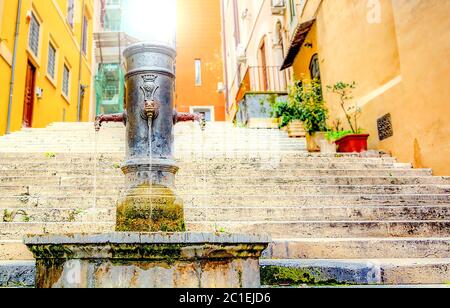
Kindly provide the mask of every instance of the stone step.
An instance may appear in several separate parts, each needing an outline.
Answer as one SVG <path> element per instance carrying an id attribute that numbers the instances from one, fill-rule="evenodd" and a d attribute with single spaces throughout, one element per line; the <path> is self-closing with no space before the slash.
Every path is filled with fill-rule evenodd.
<path id="1" fill-rule="evenodd" d="M 276 239 L 263 254 L 263 259 L 307 259 L 311 260 L 320 259 L 378 259 L 387 258 L 391 259 L 406 258 L 450 258 L 450 238 L 427 238 L 422 238 L 317 238 L 306 238 Z M 33 260 L 33 256 L 22 242 L 22 240 L 4 240 L 0 242 L 0 260 Z"/>
<path id="2" fill-rule="evenodd" d="M 434 195 L 446 195 L 450 196 L 448 185 L 337 185 L 299 185 L 294 183 L 269 180 L 265 182 L 282 185 L 276 188 L 278 193 L 286 197 L 290 197 L 294 199 L 301 195 L 319 196 L 326 195 L 364 195 L 368 196 L 373 195 L 400 195 L 413 194 Z M 90 186 L 91 182 L 82 181 L 78 179 L 74 181 L 63 178 L 60 180 L 56 179 L 50 180 L 41 180 L 40 185 L 37 189 L 30 187 L 25 190 L 20 194 L 15 196 L 9 194 L 9 191 L 0 193 L 0 199 L 9 197 L 23 200 L 27 199 L 64 197 L 71 198 L 77 196 L 87 198 L 95 196 L 119 196 L 125 192 L 123 184 L 123 180 L 117 180 L 121 182 L 106 181 L 108 182 L 97 180 L 96 184 Z M 241 196 L 250 199 L 268 194 L 271 189 L 274 189 L 273 185 L 258 185 L 257 182 L 252 185 L 239 185 L 239 182 L 213 186 L 212 183 L 206 182 L 197 185 L 182 183 L 178 183 L 175 190 L 178 195 L 183 198 L 189 197 L 202 198 L 206 197 L 215 198 L 226 196 Z M 46 187 L 46 185 L 59 186 L 75 186 L 91 187 L 82 191 L 72 190 L 70 194 L 60 190 L 50 190 L 38 189 L 41 187 Z M 21 186 L 30 186 L 33 182 L 18 180 L 13 182 L 9 182 L 10 186 L 16 187 Z M 2 183 L 2 186 L 7 187 L 7 183 Z M 270 197 L 277 196 L 274 192 Z M 105 191 L 105 186 L 111 189 Z"/>
<path id="3" fill-rule="evenodd" d="M 198 164 L 184 164 L 180 171 L 177 173 L 177 177 L 196 176 L 200 175 L 212 177 L 218 175 L 229 177 L 239 177 L 248 176 L 249 172 L 256 175 L 262 175 L 266 177 L 274 176 L 294 176 L 298 177 L 305 173 L 305 169 L 309 173 L 314 173 L 310 170 L 316 171 L 321 177 L 328 172 L 336 171 L 342 173 L 345 171 L 354 172 L 359 172 L 384 171 L 382 176 L 392 179 L 398 174 L 405 174 L 412 176 L 417 173 L 422 176 L 431 176 L 427 169 L 402 169 L 394 168 L 390 165 L 363 165 L 359 166 L 354 164 L 340 163 L 334 164 L 330 163 L 320 164 L 298 164 L 293 168 L 278 168 L 274 169 L 264 168 L 253 168 L 244 165 L 243 168 L 220 168 L 218 165 L 210 166 L 206 164 L 196 163 Z M 96 172 L 106 172 L 110 175 L 119 176 L 124 176 L 120 169 L 121 165 L 116 163 L 101 164 L 100 166 L 92 164 L 86 164 L 80 168 L 76 168 L 69 166 L 66 168 L 55 168 L 49 165 L 41 169 L 31 168 L 26 165 L 13 169 L 5 169 L 9 166 L 4 166 L 0 165 L 0 177 L 23 176 L 76 175 L 84 176 L 91 175 Z M 434 177 L 442 182 L 443 177 Z M 361 175 L 358 177 L 370 177 L 370 175 Z M 403 173 L 395 173 L 403 170 Z M 409 170 L 409 173 L 404 172 Z"/>
<path id="4" fill-rule="evenodd" d="M 306 238 L 276 239 L 264 253 L 264 258 L 269 259 L 370 259 L 387 258 L 391 259 L 398 258 L 450 258 L 450 238 L 350 238 L 346 239 L 326 238 Z"/>
<path id="5" fill-rule="evenodd" d="M 222 196 L 220 197 L 208 195 L 187 195 L 177 194 L 183 200 L 185 207 L 270 207 L 274 208 L 281 207 L 314 206 L 384 206 L 395 207 L 418 206 L 448 206 L 450 203 L 450 195 L 446 194 L 436 195 L 352 195 L 294 195 L 290 196 L 273 194 L 274 195 L 254 195 L 250 196 L 244 195 Z M 8 196 L 0 197 L 0 208 L 61 208 L 78 209 L 101 208 L 110 208 L 115 205 L 120 197 L 119 194 L 115 195 L 110 193 L 108 196 L 89 197 L 77 195 L 72 197 L 64 195 L 60 196 L 32 196 L 28 195 L 16 196 Z"/>
<path id="6" fill-rule="evenodd" d="M 357 177 L 380 177 L 389 178 L 390 183 L 395 183 L 396 178 L 401 177 L 430 177 L 432 172 L 428 169 L 345 169 L 316 169 L 312 167 L 308 169 L 279 169 L 275 170 L 263 169 L 204 169 L 200 166 L 189 169 L 183 169 L 178 172 L 177 179 L 195 179 L 204 178 L 209 181 L 219 182 L 223 179 L 229 180 L 238 179 L 242 182 L 253 177 L 260 179 L 259 183 L 266 180 L 273 181 L 280 181 L 280 183 L 285 183 L 298 180 L 304 182 L 303 177 L 342 177 L 346 178 Z M 59 176 L 64 178 L 77 177 L 81 179 L 85 179 L 97 175 L 98 180 L 108 177 L 102 174 L 107 174 L 115 180 L 125 179 L 119 165 L 115 165 L 115 169 L 109 168 L 85 168 L 81 169 L 55 170 L 50 169 L 46 170 L 37 170 L 29 169 L 31 174 L 26 174 L 26 169 L 8 170 L 0 170 L 2 174 L 3 182 L 10 182 L 11 177 L 15 179 L 22 178 L 42 178 Z M 443 177 L 434 178 L 444 183 L 448 183 L 447 179 Z"/>
<path id="7" fill-rule="evenodd" d="M 448 237 L 450 230 L 450 221 L 335 221 L 319 221 L 315 222 L 307 221 L 259 222 L 255 221 L 239 222 L 220 221 L 218 222 L 187 222 L 187 230 L 194 232 L 219 232 L 223 231 L 229 233 L 266 233 L 275 238 L 297 238 L 301 236 L 305 238 L 343 238 L 366 237 L 420 237 L 436 237 L 441 238 Z M 22 223 L 0 223 L 0 240 L 17 240 L 28 234 L 48 234 L 101 233 L 114 231 L 115 222 L 77 223 Z"/>
<path id="8" fill-rule="evenodd" d="M 313 221 L 315 222 L 308 221 L 260 222 L 230 222 L 224 221 L 222 222 L 201 222 L 189 223 L 187 226 L 190 231 L 208 231 L 213 232 L 218 230 L 230 233 L 268 233 L 274 238 L 297 238 L 300 236 L 306 238 L 343 238 L 366 237 L 448 237 L 450 230 L 450 221 L 347 221 Z"/>
<path id="9" fill-rule="evenodd" d="M 17 260 L 15 261 L 27 260 L 29 261 L 34 260 L 32 253 L 28 249 L 23 243 L 21 239 L 15 240 L 4 240 L 0 241 L 0 265 L 2 260 L 6 260 L 10 261 Z"/>
<path id="10" fill-rule="evenodd" d="M 288 175 L 287 171 L 285 176 L 271 176 L 264 172 L 249 177 L 244 176 L 224 177 L 216 177 L 205 174 L 200 174 L 193 176 L 179 176 L 176 180 L 177 186 L 183 187 L 190 183 L 194 186 L 201 186 L 206 183 L 211 186 L 218 186 L 238 184 L 260 186 L 264 184 L 267 186 L 275 184 L 292 185 L 328 185 L 359 186 L 355 182 L 352 177 L 304 177 Z M 68 174 L 67 176 L 59 175 L 27 176 L 23 175 L 3 176 L 0 179 L 0 186 L 40 186 L 44 185 L 63 186 L 75 185 L 78 186 L 92 186 L 97 183 L 98 187 L 104 185 L 108 185 L 114 187 L 126 185 L 126 178 L 117 170 L 116 175 L 104 176 L 101 170 L 94 171 L 94 175 L 86 175 Z M 418 178 L 402 180 L 402 177 L 365 177 L 364 181 L 370 183 L 361 185 L 385 186 L 388 188 L 399 186 L 407 187 L 424 186 L 425 190 L 427 186 L 441 187 L 444 190 L 450 186 L 444 178 L 430 178 L 426 180 L 426 184 L 421 184 Z"/>
<path id="11" fill-rule="evenodd" d="M 435 221 L 444 220 L 450 220 L 450 206 L 387 207 L 377 206 L 348 206 L 308 207 L 299 206 L 296 207 L 185 207 L 185 217 L 188 222 L 202 222 L 227 221 L 231 222 L 248 221 L 258 221 L 277 222 L 297 220 L 308 221 L 348 221 L 415 220 L 431 220 Z M 108 208 L 101 209 L 59 208 L 16 208 L 0 207 L 0 221 L 7 222 L 98 222 L 115 222 L 115 206 Z"/>
<path id="12" fill-rule="evenodd" d="M 433 185 L 448 186 L 444 180 L 438 177 L 399 177 L 395 178 L 377 177 L 331 177 L 304 177 L 283 179 L 279 178 L 268 179 L 262 185 L 260 179 L 254 178 L 227 178 L 219 179 L 198 177 L 200 178 L 180 177 L 177 181 L 176 188 L 185 187 L 185 189 L 196 188 L 204 188 L 205 183 L 210 187 L 219 188 L 225 185 L 232 187 L 239 185 L 240 188 L 257 186 L 264 190 L 274 186 L 272 184 L 282 184 L 284 189 L 291 191 L 297 191 L 302 188 L 301 185 L 401 185 Z M 90 185 L 40 185 L 40 183 L 36 183 L 28 185 L 14 185 L 15 180 L 0 186 L 0 194 L 3 192 L 13 195 L 32 194 L 55 191 L 68 192 L 89 192 L 94 190 L 94 181 L 86 183 Z M 96 188 L 98 192 L 111 189 L 113 192 L 125 189 L 126 185 L 125 181 L 118 180 L 106 186 L 106 181 L 103 177 L 97 179 Z M 245 183 L 242 187 L 239 183 Z M 17 181 L 21 179 L 16 178 Z"/>
<path id="13" fill-rule="evenodd" d="M 289 159 L 296 161 L 300 159 L 334 159 L 332 160 L 354 159 L 351 161 L 380 161 L 395 162 L 394 158 L 387 156 L 383 156 L 381 157 L 377 155 L 367 157 L 363 154 L 351 153 L 327 154 L 315 153 L 308 153 L 293 151 L 279 153 L 275 150 L 270 152 L 253 152 L 255 153 L 244 152 L 240 155 L 233 157 L 228 156 L 228 153 L 217 153 L 220 155 L 213 156 L 215 163 L 219 158 L 228 159 L 235 159 L 237 158 L 247 160 L 251 162 L 268 161 L 273 162 L 277 160 L 281 161 Z M 13 153 L 5 151 L 0 151 L 0 159 L 3 161 L 10 159 L 18 161 L 30 161 L 43 158 L 49 160 L 53 160 L 55 158 L 59 160 L 66 159 L 74 160 L 75 159 L 94 160 L 92 153 L 54 153 L 56 157 L 52 158 L 47 157 L 48 152 L 41 153 L 37 152 L 17 153 Z M 98 159 L 109 160 L 118 160 L 123 161 L 125 158 L 125 153 L 110 153 L 99 155 Z M 187 155 L 190 157 L 195 157 L 195 155 Z M 197 155 L 198 159 L 203 156 Z"/>
<path id="14" fill-rule="evenodd" d="M 345 157 L 338 158 L 328 157 L 297 157 L 283 154 L 279 155 L 274 154 L 266 157 L 262 156 L 257 157 L 241 156 L 236 157 L 223 155 L 222 157 L 218 156 L 211 158 L 206 157 L 203 159 L 202 155 L 182 157 L 176 162 L 182 168 L 197 164 L 201 164 L 210 168 L 238 168 L 230 164 L 242 164 L 243 167 L 252 168 L 267 168 L 276 169 L 285 167 L 292 168 L 302 164 L 350 164 L 354 163 L 372 165 L 376 164 L 381 165 L 390 165 L 400 168 L 412 168 L 410 164 L 400 164 L 396 163 L 395 159 Z M 18 156 L 7 156 L 2 158 L 0 165 L 14 168 L 26 165 L 45 164 L 52 166 L 62 166 L 66 167 L 72 164 L 92 164 L 96 163 L 101 165 L 114 164 L 121 164 L 126 160 L 123 155 L 110 155 L 105 154 L 97 155 L 86 155 L 76 154 L 68 155 L 51 153 L 37 154 L 33 153 L 26 157 Z"/>
<path id="15" fill-rule="evenodd" d="M 28 196 L 32 197 L 47 196 L 53 196 L 63 194 L 67 196 L 80 196 L 91 197 L 95 195 L 102 196 L 119 195 L 126 192 L 127 188 L 125 181 L 119 181 L 106 183 L 99 181 L 90 185 L 85 185 L 81 186 L 77 185 L 37 185 L 17 185 L 13 182 L 0 185 L 0 197 L 13 196 Z M 326 189 L 338 187 L 340 189 L 348 184 L 348 187 L 356 187 L 352 184 L 357 181 L 338 178 L 316 178 L 309 181 L 305 180 L 305 183 L 312 183 L 313 185 L 307 185 L 296 179 L 294 184 L 286 182 L 283 188 L 283 192 L 288 192 L 296 194 L 301 193 L 306 193 L 313 188 L 321 186 Z M 227 183 L 218 183 L 214 180 L 210 180 L 203 178 L 180 178 L 177 183 L 176 190 L 179 194 L 197 193 L 206 194 L 205 188 L 209 189 L 213 192 L 218 190 L 222 191 L 226 190 Z M 239 185 L 239 181 L 235 180 L 229 180 L 228 185 L 232 186 L 233 194 L 240 194 L 245 193 L 250 189 L 249 196 L 259 193 L 260 190 L 268 189 L 273 186 L 265 184 L 259 186 L 257 182 L 254 185 L 259 187 L 253 190 L 253 186 L 249 185 Z M 407 179 L 398 178 L 394 180 L 401 187 L 416 187 L 406 183 L 421 182 L 425 183 L 429 181 L 418 179 Z M 386 186 L 374 186 L 372 185 L 384 182 L 382 177 L 378 180 L 374 179 L 363 179 L 358 183 L 362 183 L 362 187 L 366 187 L 370 185 L 375 188 L 375 192 L 380 187 Z M 432 184 L 419 184 L 420 187 L 427 185 L 431 187 L 448 187 L 448 185 Z M 244 183 L 256 182 L 252 179 L 242 178 Z M 341 185 L 333 185 L 338 182 Z M 351 191 L 356 193 L 357 189 Z"/>
<path id="16" fill-rule="evenodd" d="M 33 288 L 35 284 L 35 261 L 0 261 L 0 288 Z"/>
<path id="17" fill-rule="evenodd" d="M 316 284 L 321 283 L 372 285 L 444 284 L 448 283 L 450 276 L 450 259 L 368 259 L 366 260 L 260 260 L 261 267 L 262 284 L 271 286 L 282 285 Z"/>
<path id="18" fill-rule="evenodd" d="M 262 283 L 267 286 L 280 286 L 308 284 L 312 285 L 332 283 L 360 285 L 422 285 L 447 285 L 450 272 L 450 259 L 369 259 L 366 260 L 261 260 Z M 0 261 L 0 287 L 19 288 L 30 288 L 34 287 L 35 269 L 35 261 Z"/>

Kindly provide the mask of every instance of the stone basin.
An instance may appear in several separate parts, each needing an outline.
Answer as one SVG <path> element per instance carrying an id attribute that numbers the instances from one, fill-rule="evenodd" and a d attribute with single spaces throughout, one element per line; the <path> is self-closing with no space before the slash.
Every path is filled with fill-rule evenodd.
<path id="1" fill-rule="evenodd" d="M 270 237 L 265 235 L 248 235 L 216 233 L 111 233 L 109 234 L 88 234 L 64 235 L 28 236 L 23 240 L 36 258 L 36 287 L 41 288 L 225 288 L 260 288 L 260 275 L 259 258 L 271 241 Z"/>

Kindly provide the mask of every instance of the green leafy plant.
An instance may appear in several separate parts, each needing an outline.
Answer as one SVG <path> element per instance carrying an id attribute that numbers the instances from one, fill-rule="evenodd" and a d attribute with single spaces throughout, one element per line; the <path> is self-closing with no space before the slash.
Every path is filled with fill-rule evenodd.
<path id="1" fill-rule="evenodd" d="M 328 141 L 333 142 L 342 138 L 348 135 L 354 134 L 353 133 L 353 132 L 349 130 L 345 130 L 347 131 L 331 131 L 327 132 L 325 136 Z"/>
<path id="2" fill-rule="evenodd" d="M 344 113 L 352 133 L 353 134 L 362 134 L 362 129 L 358 125 L 358 120 L 360 116 L 362 111 L 359 107 L 357 103 L 351 104 L 354 98 L 353 95 L 353 90 L 356 89 L 356 82 L 347 83 L 340 81 L 331 86 L 327 86 L 328 90 L 332 93 L 339 95 L 340 105 Z"/>
<path id="3" fill-rule="evenodd" d="M 295 106 L 298 113 L 298 119 L 304 123 L 304 127 L 307 132 L 311 134 L 315 132 L 321 132 L 328 131 L 327 126 L 327 121 L 329 112 L 324 101 L 321 83 L 318 79 L 314 79 L 309 82 L 304 81 L 302 82 L 295 82 L 291 88 L 289 94 L 289 103 L 293 106 Z"/>
<path id="4" fill-rule="evenodd" d="M 116 164 L 113 164 L 113 168 L 116 169 L 120 169 L 121 167 L 122 166 L 118 163 L 114 163 Z"/>
<path id="5" fill-rule="evenodd" d="M 56 154 L 51 152 L 47 152 L 46 154 L 45 152 L 45 156 L 48 158 L 55 158 L 56 156 Z"/>
<path id="6" fill-rule="evenodd" d="M 293 105 L 286 101 L 276 101 L 272 106 L 271 117 L 280 119 L 280 128 L 286 127 L 292 120 L 299 120 L 300 118 L 299 110 L 297 106 Z"/>

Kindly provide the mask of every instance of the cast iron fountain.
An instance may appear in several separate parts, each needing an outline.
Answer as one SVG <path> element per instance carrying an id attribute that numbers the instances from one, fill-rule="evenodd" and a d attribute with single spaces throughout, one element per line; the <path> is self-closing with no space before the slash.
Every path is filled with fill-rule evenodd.
<path id="1" fill-rule="evenodd" d="M 173 158 L 174 126 L 179 121 L 199 121 L 204 129 L 203 119 L 199 115 L 176 113 L 173 106 L 174 70 L 175 50 L 166 46 L 150 43 L 141 43 L 128 47 L 124 52 L 126 63 L 126 110 L 124 114 L 97 117 L 96 130 L 106 121 L 118 121 L 126 123 L 126 141 L 127 145 L 126 160 L 123 168 L 129 188 L 117 205 L 116 233 L 28 236 L 24 241 L 35 256 L 37 265 L 36 284 L 39 288 L 63 287 L 80 288 L 123 287 L 232 287 L 260 287 L 259 259 L 270 240 L 267 236 L 186 232 L 182 199 L 176 196 L 174 189 L 175 178 L 178 168 Z"/>

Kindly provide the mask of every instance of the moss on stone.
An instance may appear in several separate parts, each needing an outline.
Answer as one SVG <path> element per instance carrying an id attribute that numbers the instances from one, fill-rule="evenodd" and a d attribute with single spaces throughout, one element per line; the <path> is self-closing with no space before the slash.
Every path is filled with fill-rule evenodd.
<path id="1" fill-rule="evenodd" d="M 169 188 L 158 185 L 143 184 L 129 191 L 126 196 L 119 204 L 117 208 L 117 212 L 116 231 L 121 232 L 182 232 L 186 231 L 184 217 L 184 211 L 182 201 L 176 197 L 173 191 Z"/>
<path id="2" fill-rule="evenodd" d="M 267 266 L 261 268 L 261 281 L 262 285 L 293 285 L 312 284 L 316 284 L 317 282 L 314 276 L 310 273 L 302 269 L 286 267 L 278 266 Z"/>
<path id="3" fill-rule="evenodd" d="M 299 268 L 278 266 L 266 266 L 261 268 L 261 284 L 268 286 L 297 286 L 301 285 L 318 286 L 353 286 L 354 284 L 349 283 L 345 283 L 330 279 L 326 280 L 321 280 L 319 277 L 320 275 L 313 273 L 313 272 L 303 268 Z"/>

